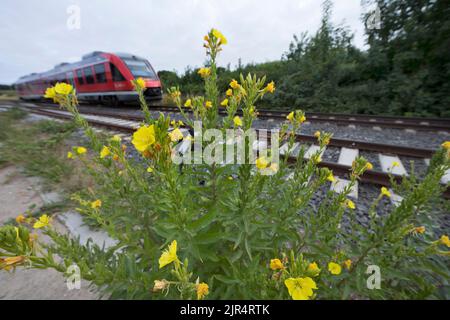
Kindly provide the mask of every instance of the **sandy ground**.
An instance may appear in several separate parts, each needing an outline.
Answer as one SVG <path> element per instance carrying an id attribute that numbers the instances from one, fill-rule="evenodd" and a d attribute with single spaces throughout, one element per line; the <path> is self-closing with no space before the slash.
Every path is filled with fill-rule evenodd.
<path id="1" fill-rule="evenodd" d="M 59 273 L 51 269 L 45 270 L 40 270 L 17 268 L 15 272 L 0 271 L 0 299 L 93 299 L 97 299 L 97 295 L 89 290 L 87 282 L 81 281 L 81 289 L 69 290 L 65 282 L 65 278 Z M 17 168 L 11 166 L 6 168 L 0 169 L 0 225 L 11 218 L 15 218 L 18 214 L 25 212 L 33 203 L 39 208 L 44 204 L 39 192 L 38 179 L 23 176 Z M 62 232 L 67 232 L 65 226 L 53 219 L 55 228 Z"/>

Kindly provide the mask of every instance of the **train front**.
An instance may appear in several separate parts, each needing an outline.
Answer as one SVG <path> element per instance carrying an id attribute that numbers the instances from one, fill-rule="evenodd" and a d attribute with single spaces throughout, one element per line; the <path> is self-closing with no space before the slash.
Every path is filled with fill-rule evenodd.
<path id="1" fill-rule="evenodd" d="M 144 94 L 147 100 L 158 100 L 162 99 L 162 87 L 160 79 L 148 60 L 135 56 L 124 56 L 120 56 L 120 57 L 127 67 L 132 75 L 134 79 L 140 78 L 144 79 L 146 88 Z"/>

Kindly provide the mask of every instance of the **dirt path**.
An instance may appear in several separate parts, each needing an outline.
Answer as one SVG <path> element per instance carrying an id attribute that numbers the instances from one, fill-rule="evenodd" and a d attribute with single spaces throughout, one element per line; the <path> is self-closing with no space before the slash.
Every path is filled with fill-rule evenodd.
<path id="1" fill-rule="evenodd" d="M 0 271 L 0 299 L 97 299 L 97 295 L 89 290 L 87 282 L 81 281 L 81 289 L 69 290 L 66 285 L 64 277 L 59 273 L 53 270 L 39 270 L 19 268 L 14 272 Z M 4 223 L 9 219 L 14 218 L 19 214 L 25 212 L 33 203 L 39 208 L 43 205 L 43 201 L 38 190 L 37 179 L 26 177 L 16 168 L 11 166 L 0 170 L 0 225 Z M 61 224 L 54 220 L 54 227 L 63 232 L 67 232 L 67 229 Z"/>

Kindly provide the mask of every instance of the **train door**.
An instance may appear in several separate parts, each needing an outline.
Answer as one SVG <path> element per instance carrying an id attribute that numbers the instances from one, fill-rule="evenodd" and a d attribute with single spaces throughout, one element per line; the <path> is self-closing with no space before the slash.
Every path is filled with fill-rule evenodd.
<path id="1" fill-rule="evenodd" d="M 96 85 L 96 92 L 97 90 L 100 94 L 102 93 L 106 93 L 109 91 L 111 91 L 110 87 L 110 83 L 108 83 L 107 74 L 105 63 L 100 63 L 93 66 L 94 71 L 95 75 Z"/>
<path id="2" fill-rule="evenodd" d="M 76 88 L 78 92 L 82 92 L 84 91 L 83 89 L 85 81 L 84 76 L 82 69 L 79 69 L 75 71 L 76 75 L 75 81 L 76 85 Z"/>
<path id="3" fill-rule="evenodd" d="M 84 91 L 87 92 L 91 93 L 97 91 L 94 74 L 93 66 L 87 66 L 82 69 L 84 74 L 85 80 Z"/>

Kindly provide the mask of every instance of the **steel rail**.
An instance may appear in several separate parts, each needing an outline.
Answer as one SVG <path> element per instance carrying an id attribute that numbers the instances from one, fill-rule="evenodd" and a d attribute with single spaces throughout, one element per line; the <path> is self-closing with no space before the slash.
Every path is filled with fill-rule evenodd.
<path id="1" fill-rule="evenodd" d="M 337 113 L 306 112 L 307 121 L 335 123 L 340 124 L 370 126 L 376 126 L 386 128 L 423 130 L 427 131 L 441 131 L 450 132 L 450 118 L 434 118 L 407 117 L 383 115 L 349 114 Z M 290 111 L 275 109 L 258 109 L 259 117 L 263 119 L 284 119 Z M 149 104 L 150 109 L 168 112 L 179 112 L 178 107 L 171 105 Z M 219 114 L 224 115 L 226 114 L 225 110 L 219 108 Z M 242 111 L 238 109 L 237 114 L 242 116 Z M 51 104 L 46 102 L 37 102 L 37 104 Z M 190 113 L 192 112 L 189 108 L 184 111 Z M 21 103 L 16 100 L 10 102 Z"/>

